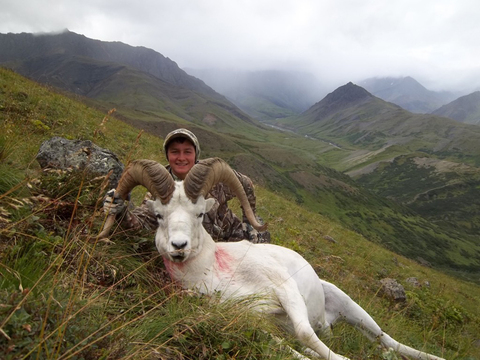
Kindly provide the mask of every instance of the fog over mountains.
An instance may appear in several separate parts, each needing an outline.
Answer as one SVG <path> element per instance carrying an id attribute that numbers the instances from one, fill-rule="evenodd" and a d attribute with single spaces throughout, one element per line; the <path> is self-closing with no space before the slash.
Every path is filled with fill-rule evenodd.
<path id="1" fill-rule="evenodd" d="M 224 95 L 231 101 L 251 116 L 261 121 L 300 114 L 319 101 L 335 89 L 329 88 L 313 75 L 305 72 L 272 71 L 262 71 L 250 72 L 220 69 L 201 70 L 197 69 L 184 69 L 190 74 L 202 80 L 216 91 Z M 371 93 L 381 99 L 398 105 L 405 109 L 414 113 L 425 114 L 432 113 L 436 110 L 463 95 L 461 92 L 433 91 L 429 90 L 411 77 L 368 78 L 358 84 Z M 451 118 L 461 122 L 460 118 L 468 118 L 468 115 Z M 449 114 L 436 114 L 449 117 Z M 474 120 L 468 123 L 476 123 Z"/>
<path id="2" fill-rule="evenodd" d="M 198 69 L 184 69 L 190 74 L 202 80 L 218 92 L 224 95 L 252 117 L 261 120 L 294 115 L 303 112 L 326 95 L 331 90 L 321 83 L 321 81 L 311 74 L 305 72 L 281 71 L 275 70 L 254 72 L 219 69 L 202 70 Z"/>

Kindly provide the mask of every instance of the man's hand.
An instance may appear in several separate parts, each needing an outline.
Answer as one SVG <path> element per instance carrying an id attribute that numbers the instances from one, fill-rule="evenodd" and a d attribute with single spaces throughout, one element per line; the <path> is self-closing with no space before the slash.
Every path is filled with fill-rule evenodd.
<path id="1" fill-rule="evenodd" d="M 106 194 L 103 205 L 103 211 L 108 214 L 112 214 L 115 215 L 120 213 L 124 210 L 125 206 L 124 200 L 122 198 L 118 197 L 115 196 L 115 189 L 110 189 Z"/>

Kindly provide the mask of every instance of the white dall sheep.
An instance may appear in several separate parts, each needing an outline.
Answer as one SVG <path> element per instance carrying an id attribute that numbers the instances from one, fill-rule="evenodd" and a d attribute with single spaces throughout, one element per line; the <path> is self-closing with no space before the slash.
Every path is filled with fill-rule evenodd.
<path id="1" fill-rule="evenodd" d="M 328 332 L 333 324 L 339 320 L 343 320 L 357 327 L 370 339 L 378 339 L 383 346 L 415 359 L 442 359 L 401 344 L 382 331 L 370 315 L 335 285 L 320 279 L 307 261 L 297 253 L 287 248 L 270 244 L 253 244 L 245 240 L 238 242 L 215 242 L 202 226 L 203 215 L 210 209 L 215 200 L 204 198 L 217 182 L 224 182 L 236 193 L 251 224 L 260 231 L 264 229 L 256 220 L 240 183 L 228 165 L 222 159 L 214 158 L 201 161 L 192 168 L 184 181 L 174 181 L 163 165 L 149 160 L 138 160 L 131 163 L 125 171 L 115 193 L 124 199 L 135 186 L 142 185 L 152 193 L 157 200 L 150 202 L 151 209 L 156 215 L 158 222 L 155 239 L 156 245 L 173 280 L 187 289 L 192 289 L 205 294 L 221 293 L 223 299 L 255 295 L 262 298 L 260 309 L 278 317 L 287 329 L 291 330 L 302 344 L 322 358 L 336 360 L 345 358 L 333 352 L 317 337 L 315 330 Z M 104 237 L 109 233 L 110 220 L 100 236 Z"/>

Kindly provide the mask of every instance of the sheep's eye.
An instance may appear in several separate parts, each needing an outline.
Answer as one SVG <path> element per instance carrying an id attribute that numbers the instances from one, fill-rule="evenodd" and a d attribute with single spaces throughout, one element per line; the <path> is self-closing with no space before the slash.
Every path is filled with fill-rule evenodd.
<path id="1" fill-rule="evenodd" d="M 199 213 L 197 217 L 199 218 L 203 218 L 204 214 L 205 213 Z"/>
<path id="2" fill-rule="evenodd" d="M 163 215 L 159 214 L 156 214 L 156 217 L 158 221 L 163 220 Z"/>

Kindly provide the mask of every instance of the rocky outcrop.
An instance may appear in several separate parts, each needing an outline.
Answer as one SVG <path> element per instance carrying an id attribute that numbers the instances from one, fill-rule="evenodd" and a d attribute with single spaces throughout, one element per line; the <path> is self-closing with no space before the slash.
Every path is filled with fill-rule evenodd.
<path id="1" fill-rule="evenodd" d="M 89 140 L 70 140 L 60 137 L 54 137 L 42 143 L 36 158 L 42 169 L 52 169 L 69 170 L 86 171 L 91 177 L 102 176 L 108 176 L 108 187 L 115 188 L 123 172 L 124 166 L 113 152 L 99 147 Z"/>
<path id="2" fill-rule="evenodd" d="M 380 280 L 381 286 L 381 294 L 386 297 L 395 302 L 402 302 L 406 301 L 406 295 L 404 287 L 396 280 L 391 278 L 385 278 Z"/>

